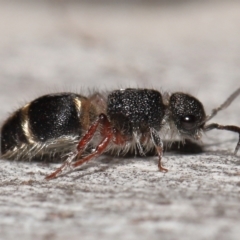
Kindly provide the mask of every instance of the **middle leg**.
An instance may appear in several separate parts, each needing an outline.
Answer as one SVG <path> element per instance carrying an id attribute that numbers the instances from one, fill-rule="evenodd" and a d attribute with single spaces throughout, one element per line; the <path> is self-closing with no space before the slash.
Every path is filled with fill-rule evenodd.
<path id="1" fill-rule="evenodd" d="M 154 129 L 150 129 L 151 134 L 151 138 L 156 149 L 158 154 L 158 165 L 159 171 L 164 172 L 168 172 L 168 169 L 163 167 L 161 162 L 163 154 L 163 143 L 160 137 L 158 132 Z"/>

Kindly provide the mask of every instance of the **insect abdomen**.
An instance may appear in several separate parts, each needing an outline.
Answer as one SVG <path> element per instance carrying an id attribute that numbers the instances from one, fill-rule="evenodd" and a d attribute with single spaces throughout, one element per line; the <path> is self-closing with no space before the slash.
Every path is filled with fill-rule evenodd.
<path id="1" fill-rule="evenodd" d="M 62 93 L 58 94 L 45 95 L 29 103 L 17 111 L 3 124 L 1 132 L 1 152 L 3 156 L 6 153 L 19 151 L 25 147 L 31 148 L 31 146 L 36 146 L 43 147 L 52 142 L 57 143 L 58 139 L 63 139 L 63 137 L 68 137 L 64 139 L 78 138 L 81 136 L 83 131 L 86 131 L 94 117 L 94 107 L 90 104 L 88 99 L 80 95 L 69 93 Z M 61 151 L 61 149 L 57 149 L 56 151 Z M 19 155 L 19 152 L 14 155 Z M 43 152 L 44 154 L 44 147 Z"/>
<path id="2" fill-rule="evenodd" d="M 13 114 L 5 123 L 2 128 L 1 133 L 1 153 L 4 154 L 11 149 L 19 145 L 20 141 L 22 143 L 27 143 L 27 139 L 23 131 L 23 129 L 21 123 L 21 110 L 19 110 Z"/>

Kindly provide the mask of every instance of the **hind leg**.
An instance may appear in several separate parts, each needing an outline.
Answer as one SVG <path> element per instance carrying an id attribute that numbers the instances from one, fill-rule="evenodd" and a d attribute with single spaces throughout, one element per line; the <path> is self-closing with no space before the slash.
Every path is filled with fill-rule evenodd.
<path id="1" fill-rule="evenodd" d="M 106 115 L 104 114 L 100 114 L 98 118 L 90 127 L 86 133 L 81 139 L 78 144 L 76 148 L 76 151 L 72 153 L 72 155 L 57 169 L 52 173 L 45 177 L 46 181 L 57 177 L 65 168 L 69 166 L 73 166 L 74 167 L 79 166 L 85 162 L 100 154 L 105 150 L 108 145 L 110 141 L 112 136 L 111 125 Z M 76 157 L 80 157 L 93 137 L 97 130 L 99 125 L 102 125 L 101 134 L 103 137 L 103 139 L 94 152 L 84 158 L 79 160 L 74 163 L 72 163 Z"/>

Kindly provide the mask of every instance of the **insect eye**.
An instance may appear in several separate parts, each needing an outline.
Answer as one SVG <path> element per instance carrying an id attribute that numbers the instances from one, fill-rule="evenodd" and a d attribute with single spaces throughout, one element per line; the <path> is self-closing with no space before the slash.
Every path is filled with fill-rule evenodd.
<path id="1" fill-rule="evenodd" d="M 171 116 L 179 132 L 185 136 L 187 135 L 194 138 L 195 134 L 197 134 L 200 129 L 201 129 L 202 123 L 206 117 L 205 112 L 203 106 L 199 100 L 190 95 L 182 93 L 175 93 L 171 95 L 170 100 L 170 106 Z"/>
<path id="2" fill-rule="evenodd" d="M 193 115 L 188 115 L 181 117 L 181 118 L 180 122 L 181 121 L 182 128 L 187 129 L 185 130 L 189 130 L 195 127 L 196 125 L 196 117 Z"/>

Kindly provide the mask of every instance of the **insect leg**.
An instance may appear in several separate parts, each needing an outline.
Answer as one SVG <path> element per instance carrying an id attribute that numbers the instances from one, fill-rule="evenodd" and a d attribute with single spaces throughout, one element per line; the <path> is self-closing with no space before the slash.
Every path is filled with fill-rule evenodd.
<path id="1" fill-rule="evenodd" d="M 102 114 L 100 114 L 99 118 L 99 122 L 102 126 L 102 129 L 100 130 L 101 134 L 102 137 L 103 135 L 103 140 L 99 143 L 93 153 L 90 154 L 83 158 L 78 160 L 70 165 L 73 167 L 77 167 L 88 161 L 104 152 L 104 151 L 107 147 L 109 143 L 112 138 L 113 134 L 111 126 L 111 124 L 108 119 L 106 115 Z M 80 145 L 79 143 L 78 147 Z"/>
<path id="2" fill-rule="evenodd" d="M 81 159 L 80 159 L 77 161 L 71 164 L 72 167 L 75 168 L 90 160 L 104 152 L 104 151 L 107 147 L 112 137 L 112 133 L 109 133 L 108 135 L 104 137 L 104 138 L 96 148 L 93 153 L 92 153 Z"/>
<path id="3" fill-rule="evenodd" d="M 163 167 L 161 162 L 163 154 L 163 143 L 160 137 L 158 132 L 155 129 L 151 128 L 150 130 L 151 134 L 151 138 L 156 149 L 158 154 L 158 165 L 159 171 L 164 172 L 168 172 L 168 169 L 167 169 Z"/>
<path id="4" fill-rule="evenodd" d="M 78 160 L 78 161 L 71 165 L 72 162 L 75 158 L 76 156 L 80 156 L 82 152 L 83 152 L 94 135 L 100 123 L 104 126 L 101 132 L 103 135 L 105 140 L 111 131 L 110 124 L 105 114 L 100 114 L 97 120 L 91 125 L 89 129 L 79 142 L 77 146 L 76 150 L 59 168 L 49 175 L 45 177 L 46 181 L 57 177 L 66 167 L 70 165 L 73 166 L 74 167 L 78 166 L 94 157 L 95 156 L 93 156 L 87 160 L 85 159 L 88 158 L 91 154 L 82 159 Z M 101 153 L 107 146 L 102 150 L 102 146 L 101 144 L 105 141 L 103 140 L 98 146 L 96 150 L 95 151 L 99 148 L 98 154 L 102 154 Z M 86 160 L 81 163 L 80 162 L 84 159 Z M 76 166 L 74 164 L 78 164 Z"/>
<path id="5" fill-rule="evenodd" d="M 212 129 L 225 130 L 238 133 L 239 135 L 239 139 L 237 144 L 235 148 L 234 155 L 236 155 L 240 147 L 240 127 L 239 127 L 232 125 L 222 125 L 215 123 L 211 123 L 213 124 L 210 124 L 204 127 L 204 132 L 212 130 Z"/>
<path id="6" fill-rule="evenodd" d="M 77 153 L 73 153 L 73 154 L 69 156 L 65 162 L 58 168 L 53 172 L 45 177 L 46 180 L 50 180 L 57 177 L 60 173 L 62 173 L 63 170 L 68 167 L 75 157 L 76 157 Z"/>
<path id="7" fill-rule="evenodd" d="M 139 152 L 140 156 L 145 156 L 145 155 L 142 145 L 140 141 L 140 137 L 139 137 L 137 132 L 133 132 L 135 133 L 133 134 L 136 142 L 137 148 Z"/>

